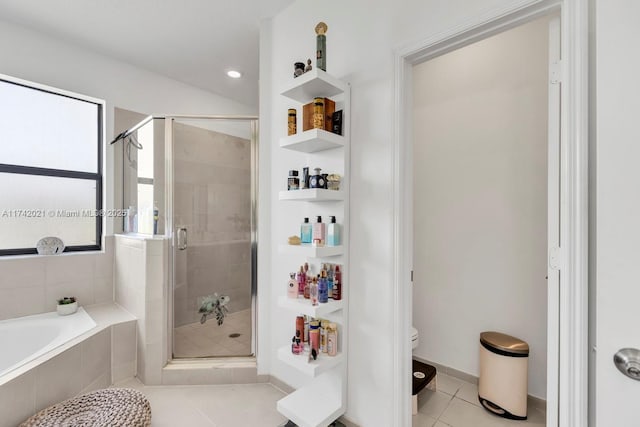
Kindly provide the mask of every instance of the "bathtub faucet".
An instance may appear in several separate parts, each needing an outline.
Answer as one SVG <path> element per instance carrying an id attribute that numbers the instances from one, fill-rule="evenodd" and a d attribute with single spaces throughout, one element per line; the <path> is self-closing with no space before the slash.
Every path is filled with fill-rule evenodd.
<path id="1" fill-rule="evenodd" d="M 226 306 L 230 299 L 230 297 L 225 295 L 219 296 L 216 292 L 215 294 L 204 297 L 202 301 L 198 312 L 202 314 L 200 321 L 201 325 L 205 323 L 208 316 L 215 315 L 217 322 L 219 326 L 223 324 L 224 318 L 228 312 L 228 308 Z"/>

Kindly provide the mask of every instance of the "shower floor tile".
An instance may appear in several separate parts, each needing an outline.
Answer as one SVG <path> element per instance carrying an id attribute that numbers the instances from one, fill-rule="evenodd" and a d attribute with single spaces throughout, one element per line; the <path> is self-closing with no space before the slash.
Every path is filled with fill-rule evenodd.
<path id="1" fill-rule="evenodd" d="M 220 357 L 237 356 L 251 356 L 251 310 L 247 309 L 226 315 L 223 325 L 218 326 L 215 319 L 209 319 L 204 324 L 196 323 L 181 326 L 174 329 L 174 358 Z"/>

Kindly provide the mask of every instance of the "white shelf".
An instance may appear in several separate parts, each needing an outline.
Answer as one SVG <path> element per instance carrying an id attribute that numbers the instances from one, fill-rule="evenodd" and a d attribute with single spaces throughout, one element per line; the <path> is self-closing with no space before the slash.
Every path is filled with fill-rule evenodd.
<path id="1" fill-rule="evenodd" d="M 284 89 L 281 93 L 284 96 L 298 102 L 305 103 L 311 102 L 316 97 L 329 97 L 343 93 L 348 89 L 348 85 L 340 80 L 315 67 L 314 69 L 292 80 Z"/>
<path id="2" fill-rule="evenodd" d="M 309 361 L 309 355 L 307 354 L 296 355 L 292 354 L 290 345 L 282 347 L 278 349 L 278 359 L 302 372 L 308 376 L 315 377 L 340 364 L 343 360 L 343 356 L 341 352 L 334 356 L 329 356 L 325 353 L 320 353 L 316 360 Z"/>
<path id="3" fill-rule="evenodd" d="M 298 201 L 340 201 L 344 200 L 344 191 L 340 190 L 316 189 L 302 189 L 298 190 L 284 190 L 279 192 L 279 200 Z"/>
<path id="4" fill-rule="evenodd" d="M 315 318 L 319 318 L 334 312 L 340 310 L 344 307 L 344 300 L 335 300 L 329 299 L 329 302 L 325 303 L 320 303 L 316 306 L 311 305 L 310 299 L 298 298 L 294 299 L 286 296 L 280 296 L 278 299 L 278 303 L 279 307 L 287 309 L 298 314 L 304 314 Z"/>
<path id="5" fill-rule="evenodd" d="M 280 147 L 301 152 L 310 153 L 343 147 L 346 141 L 346 137 L 321 129 L 311 129 L 301 133 L 281 138 L 280 141 Z"/>
<path id="6" fill-rule="evenodd" d="M 328 372 L 313 380 L 310 384 L 295 391 L 277 402 L 277 408 L 280 413 L 300 427 L 325 427 L 334 421 L 344 412 L 342 404 L 342 388 L 341 379 L 330 376 Z"/>
<path id="7" fill-rule="evenodd" d="M 341 255 L 344 253 L 344 248 L 342 245 L 336 246 L 323 246 L 317 247 L 310 244 L 293 245 L 285 244 L 279 245 L 279 252 L 285 254 L 297 255 L 302 257 L 313 258 L 322 258 Z"/>

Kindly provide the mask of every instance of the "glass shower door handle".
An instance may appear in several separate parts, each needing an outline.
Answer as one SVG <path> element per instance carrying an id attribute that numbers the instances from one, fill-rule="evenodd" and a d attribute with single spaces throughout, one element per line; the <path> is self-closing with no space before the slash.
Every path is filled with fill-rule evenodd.
<path id="1" fill-rule="evenodd" d="M 186 250 L 187 248 L 187 228 L 185 227 L 178 227 L 177 230 L 176 234 L 177 244 L 177 248 L 180 250 Z"/>

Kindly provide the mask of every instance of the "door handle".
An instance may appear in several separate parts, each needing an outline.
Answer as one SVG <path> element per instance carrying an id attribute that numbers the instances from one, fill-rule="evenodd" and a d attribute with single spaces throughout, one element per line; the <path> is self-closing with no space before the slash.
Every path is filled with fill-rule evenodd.
<path id="1" fill-rule="evenodd" d="M 176 235 L 177 241 L 177 246 L 179 250 L 186 250 L 187 248 L 187 228 L 185 227 L 179 227 L 178 226 Z"/>
<path id="2" fill-rule="evenodd" d="M 614 356 L 613 361 L 617 368 L 626 376 L 632 379 L 640 381 L 640 350 L 632 348 L 625 348 L 618 351 Z"/>

